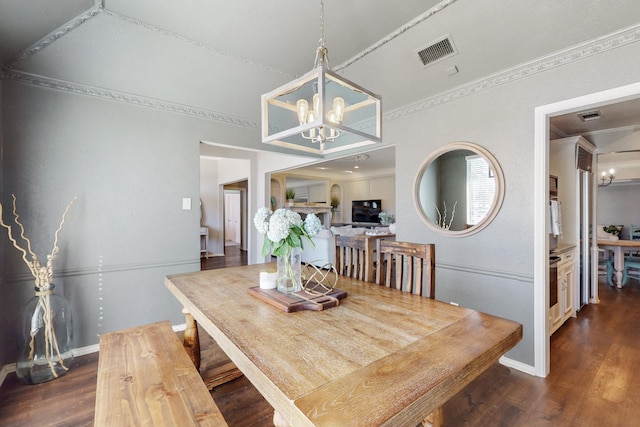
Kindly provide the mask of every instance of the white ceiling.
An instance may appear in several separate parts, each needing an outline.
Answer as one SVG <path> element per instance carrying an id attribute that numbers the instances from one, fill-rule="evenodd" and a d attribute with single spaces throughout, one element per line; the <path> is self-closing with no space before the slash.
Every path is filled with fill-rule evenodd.
<path id="1" fill-rule="evenodd" d="M 282 0 L 103 0 L 0 0 L 0 61 L 5 78 L 15 78 L 15 74 L 42 78 L 201 109 L 244 123 L 255 124 L 260 122 L 259 96 L 312 69 L 320 32 L 320 1 Z M 636 0 L 605 2 L 598 0 L 509 0 L 405 0 L 392 2 L 387 0 L 325 0 L 325 37 L 332 68 L 352 81 L 382 96 L 383 114 L 414 104 L 470 83 L 612 33 L 640 22 L 640 9 Z M 415 51 L 445 35 L 451 36 L 458 54 L 424 68 Z M 459 71 L 450 75 L 452 66 Z"/>

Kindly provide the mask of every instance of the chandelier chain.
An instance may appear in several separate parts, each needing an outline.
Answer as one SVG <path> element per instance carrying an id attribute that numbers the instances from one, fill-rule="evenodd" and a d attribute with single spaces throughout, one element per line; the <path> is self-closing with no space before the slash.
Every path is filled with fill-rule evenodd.
<path id="1" fill-rule="evenodd" d="M 320 7 L 321 11 L 320 16 L 320 28 L 321 36 L 319 40 L 319 44 L 320 48 L 325 46 L 324 27 L 324 1 L 322 0 L 320 2 Z"/>
<path id="2" fill-rule="evenodd" d="M 324 27 L 324 1 L 322 0 L 320 2 L 321 9 L 320 20 L 320 28 L 321 36 L 319 40 L 319 45 L 316 50 L 316 55 L 314 63 L 314 68 L 323 65 L 328 68 L 329 68 L 328 50 L 325 46 Z"/>

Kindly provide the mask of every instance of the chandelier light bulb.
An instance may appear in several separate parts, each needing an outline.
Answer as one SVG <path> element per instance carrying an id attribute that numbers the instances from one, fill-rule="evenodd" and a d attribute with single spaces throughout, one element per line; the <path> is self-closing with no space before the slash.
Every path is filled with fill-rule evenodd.
<path id="1" fill-rule="evenodd" d="M 319 111 L 319 96 L 317 92 L 316 94 L 314 94 L 312 99 L 313 107 L 314 111 Z"/>
<path id="2" fill-rule="evenodd" d="M 333 110 L 335 114 L 336 119 L 331 121 L 334 121 L 338 123 L 342 123 L 344 117 L 345 103 L 344 99 L 341 97 L 336 97 L 333 101 Z"/>
<path id="3" fill-rule="evenodd" d="M 296 102 L 299 123 L 302 124 L 306 123 L 309 111 L 308 101 L 301 99 Z"/>

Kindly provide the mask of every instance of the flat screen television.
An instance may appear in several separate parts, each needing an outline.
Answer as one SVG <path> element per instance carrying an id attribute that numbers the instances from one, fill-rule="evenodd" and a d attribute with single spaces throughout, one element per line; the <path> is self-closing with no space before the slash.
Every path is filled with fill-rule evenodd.
<path id="1" fill-rule="evenodd" d="M 352 222 L 375 223 L 379 223 L 378 214 L 382 212 L 381 203 L 381 199 L 376 199 L 372 200 L 368 200 L 352 201 Z"/>

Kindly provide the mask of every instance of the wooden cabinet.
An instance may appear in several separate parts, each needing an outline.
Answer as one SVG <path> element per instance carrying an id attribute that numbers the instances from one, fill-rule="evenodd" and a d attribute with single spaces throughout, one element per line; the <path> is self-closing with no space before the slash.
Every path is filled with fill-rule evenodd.
<path id="1" fill-rule="evenodd" d="M 554 332 L 570 317 L 575 317 L 575 309 L 574 304 L 576 288 L 575 248 L 560 254 L 560 258 L 557 268 L 557 296 L 558 302 L 549 309 L 550 321 L 550 335 Z"/>

